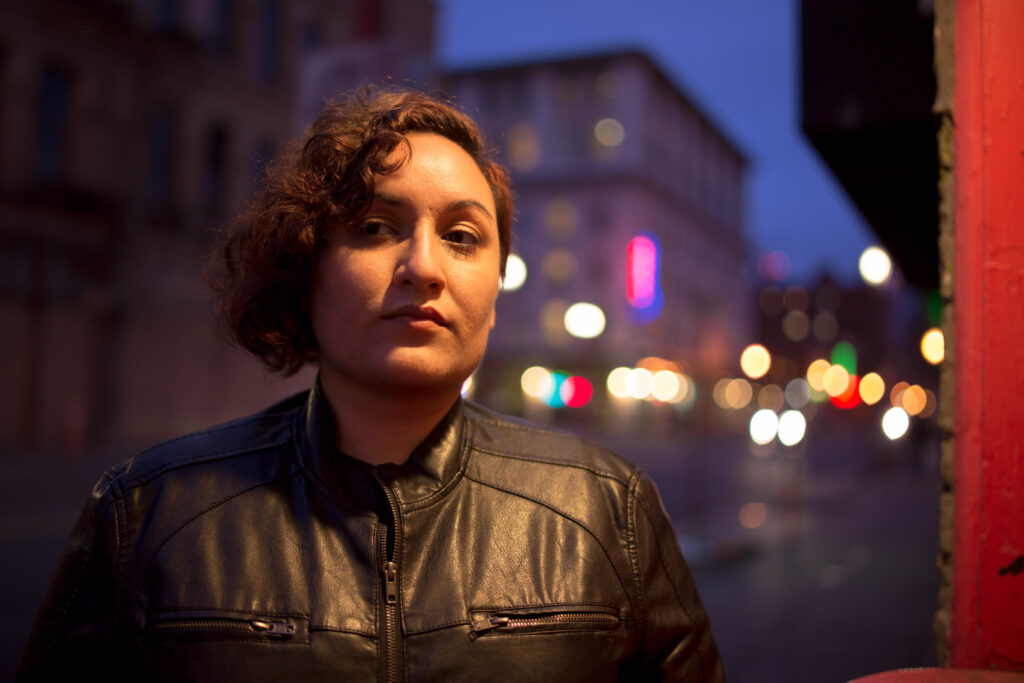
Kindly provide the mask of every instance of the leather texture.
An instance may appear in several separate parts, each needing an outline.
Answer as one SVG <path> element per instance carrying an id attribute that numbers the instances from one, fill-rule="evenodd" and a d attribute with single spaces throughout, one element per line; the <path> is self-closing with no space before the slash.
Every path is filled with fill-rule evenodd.
<path id="1" fill-rule="evenodd" d="M 723 680 L 722 667 L 703 608 L 654 485 L 636 466 L 584 440 L 503 417 L 461 399 L 405 464 L 373 467 L 335 450 L 331 414 L 315 388 L 253 416 L 164 443 L 106 474 L 97 484 L 74 529 L 24 654 L 18 680 L 53 680 L 94 672 L 105 680 L 244 681 L 498 681 Z"/>

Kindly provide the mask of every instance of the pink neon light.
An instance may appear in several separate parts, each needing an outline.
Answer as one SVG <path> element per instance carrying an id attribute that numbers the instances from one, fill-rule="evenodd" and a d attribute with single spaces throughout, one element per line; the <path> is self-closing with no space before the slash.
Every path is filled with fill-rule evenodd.
<path id="1" fill-rule="evenodd" d="M 626 297 L 631 306 L 638 309 L 648 308 L 655 302 L 657 282 L 656 284 L 658 252 L 658 246 L 649 238 L 641 235 L 631 239 L 627 247 L 627 270 Z"/>

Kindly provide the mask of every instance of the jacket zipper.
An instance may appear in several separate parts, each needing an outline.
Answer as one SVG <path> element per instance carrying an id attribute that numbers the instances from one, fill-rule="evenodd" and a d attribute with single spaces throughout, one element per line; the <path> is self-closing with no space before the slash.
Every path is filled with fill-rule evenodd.
<path id="1" fill-rule="evenodd" d="M 398 583 L 398 519 L 398 508 L 391 490 L 376 470 L 374 475 L 384 492 L 390 508 L 391 521 L 385 528 L 385 534 L 381 535 L 380 554 L 380 565 L 383 576 L 384 609 L 384 634 L 386 666 L 386 679 L 389 683 L 399 681 L 398 670 L 399 666 L 398 657 L 400 650 Z M 388 534 L 392 534 L 392 553 L 388 552 Z"/>
<path id="2" fill-rule="evenodd" d="M 490 631 L 506 632 L 520 630 L 528 630 L 534 627 L 564 624 L 593 624 L 610 625 L 617 624 L 620 620 L 618 616 L 609 612 L 590 610 L 568 610 L 541 614 L 529 615 L 497 612 L 474 619 L 472 623 L 470 637 L 474 639 Z"/>
<path id="3" fill-rule="evenodd" d="M 272 619 L 242 619 L 193 617 L 191 618 L 176 618 L 154 621 L 150 626 L 150 632 L 182 635 L 215 632 L 221 633 L 252 634 L 262 635 L 273 638 L 288 639 L 295 634 L 295 626 L 291 621 Z"/>

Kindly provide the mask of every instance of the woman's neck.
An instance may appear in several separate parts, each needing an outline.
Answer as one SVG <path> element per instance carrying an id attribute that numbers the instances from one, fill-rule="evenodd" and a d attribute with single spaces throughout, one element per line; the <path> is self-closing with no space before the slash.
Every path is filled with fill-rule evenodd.
<path id="1" fill-rule="evenodd" d="M 403 464 L 415 448 L 447 414 L 458 397 L 458 392 L 423 393 L 397 398 L 393 395 L 384 396 L 379 392 L 367 392 L 352 384 L 336 381 L 321 375 L 321 387 L 334 415 L 336 428 L 335 439 L 338 449 L 350 456 L 375 466 L 386 463 Z"/>

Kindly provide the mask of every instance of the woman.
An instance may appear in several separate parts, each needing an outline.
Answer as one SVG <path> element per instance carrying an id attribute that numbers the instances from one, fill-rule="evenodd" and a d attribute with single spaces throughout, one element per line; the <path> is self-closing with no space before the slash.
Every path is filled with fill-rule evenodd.
<path id="1" fill-rule="evenodd" d="M 722 669 L 703 609 L 652 482 L 632 465 L 587 442 L 499 416 L 459 397 L 460 387 L 483 357 L 510 240 L 511 202 L 506 173 L 487 155 L 474 123 L 450 105 L 417 93 L 366 93 L 334 103 L 314 122 L 300 150 L 274 167 L 260 196 L 232 231 L 219 255 L 217 291 L 236 339 L 275 371 L 293 372 L 308 361 L 320 364 L 313 389 L 248 418 L 162 444 L 108 474 L 99 482 L 72 536 L 26 651 L 20 674 L 26 681 L 94 670 L 105 678 L 140 680 L 588 680 L 645 679 L 722 680 Z"/>

